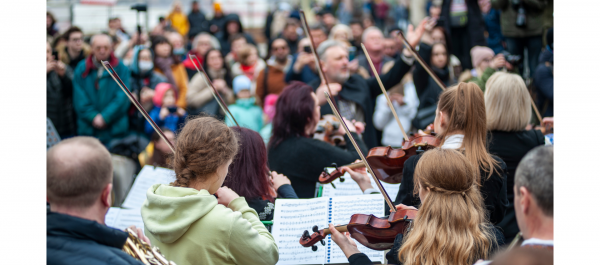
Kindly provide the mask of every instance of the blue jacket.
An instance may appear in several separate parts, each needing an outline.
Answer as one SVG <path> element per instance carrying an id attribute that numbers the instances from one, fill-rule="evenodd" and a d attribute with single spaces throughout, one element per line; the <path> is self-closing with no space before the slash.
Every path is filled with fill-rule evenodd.
<path id="1" fill-rule="evenodd" d="M 130 105 L 130 101 L 126 95 L 117 84 L 104 69 L 99 79 L 97 76 L 98 69 L 91 69 L 85 78 L 82 75 L 86 69 L 86 59 L 79 63 L 74 72 L 73 87 L 73 103 L 77 118 L 77 134 L 96 137 L 106 146 L 113 139 L 124 137 L 128 131 L 129 127 L 127 111 Z M 120 60 L 117 65 L 113 65 L 115 70 L 125 84 L 129 87 L 130 74 L 129 70 Z M 97 129 L 92 126 L 93 119 L 99 112 L 107 125 L 104 129 Z"/>
<path id="2" fill-rule="evenodd" d="M 488 13 L 483 15 L 484 20 L 486 29 L 488 33 L 487 41 L 488 47 L 492 49 L 496 55 L 504 50 L 504 48 L 501 43 L 506 40 L 502 34 L 500 23 L 500 11 L 492 8 Z"/>
<path id="3" fill-rule="evenodd" d="M 538 108 L 541 113 L 542 117 L 553 117 L 553 100 L 554 92 L 553 57 L 553 52 L 547 49 L 540 54 L 539 63 L 534 73 L 533 79 L 537 94 L 537 101 L 536 103 Z M 547 62 L 551 63 L 552 66 L 550 67 L 545 64 Z"/>
<path id="4" fill-rule="evenodd" d="M 236 103 L 229 106 L 229 109 L 234 117 L 241 127 L 248 128 L 257 132 L 261 130 L 263 124 L 262 109 L 255 104 L 255 97 L 245 99 L 240 99 L 236 100 Z M 235 123 L 227 116 L 225 120 L 228 126 L 235 126 Z"/>
<path id="5" fill-rule="evenodd" d="M 121 250 L 124 245 L 128 236 L 126 232 L 120 231 L 106 226 L 93 221 L 54 212 L 47 212 L 47 265 L 75 264 L 98 265 L 110 264 L 121 265 L 135 264 L 137 265 L 142 263 Z"/>
<path id="6" fill-rule="evenodd" d="M 165 127 L 173 131 L 173 132 L 177 132 L 180 124 L 184 124 L 185 120 L 187 116 L 187 112 L 182 118 L 175 114 L 168 114 L 163 121 L 159 117 L 161 107 L 155 106 L 150 112 L 149 114 L 153 121 L 160 127 Z M 145 132 L 150 136 L 153 134 L 154 130 L 151 125 L 147 120 L 145 123 Z"/>
<path id="7" fill-rule="evenodd" d="M 308 65 L 306 65 L 302 68 L 300 73 L 295 73 L 293 69 L 293 65 L 294 65 L 298 57 L 298 54 L 295 54 L 291 63 L 291 66 L 286 74 L 285 78 L 285 82 L 289 84 L 292 81 L 299 81 L 303 82 L 307 84 L 316 79 L 320 79 L 318 73 L 313 72 Z"/>

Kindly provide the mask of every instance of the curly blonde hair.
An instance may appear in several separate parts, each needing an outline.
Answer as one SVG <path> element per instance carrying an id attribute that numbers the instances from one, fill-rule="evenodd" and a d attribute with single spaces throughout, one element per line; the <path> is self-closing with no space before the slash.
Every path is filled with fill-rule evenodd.
<path id="1" fill-rule="evenodd" d="M 211 174 L 216 172 L 217 168 L 229 161 L 238 153 L 238 140 L 235 132 L 222 122 L 212 117 L 190 118 L 177 136 L 175 153 L 173 155 L 171 166 L 174 170 L 176 174 L 176 181 L 170 185 L 182 187 L 189 187 L 190 182 L 197 180 L 203 181 Z"/>

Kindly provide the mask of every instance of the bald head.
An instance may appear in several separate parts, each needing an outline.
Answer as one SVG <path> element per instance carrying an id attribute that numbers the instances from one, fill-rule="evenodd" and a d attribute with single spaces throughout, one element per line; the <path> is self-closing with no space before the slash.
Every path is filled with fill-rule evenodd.
<path id="1" fill-rule="evenodd" d="M 381 30 L 376 27 L 373 26 L 368 28 L 363 32 L 362 39 L 362 41 L 364 44 L 369 53 L 381 53 L 383 50 L 383 44 L 384 36 Z"/>
<path id="2" fill-rule="evenodd" d="M 107 60 L 109 56 L 112 51 L 112 38 L 105 34 L 96 34 L 98 35 L 94 35 L 91 39 L 91 45 L 92 51 L 97 60 Z"/>
<path id="3" fill-rule="evenodd" d="M 112 182 L 113 171 L 111 157 L 108 151 L 97 139 L 90 137 L 76 137 L 67 139 L 52 147 L 47 153 L 47 192 L 48 200 L 51 205 L 59 205 L 64 207 L 83 208 L 91 206 L 100 196 L 104 188 Z"/>

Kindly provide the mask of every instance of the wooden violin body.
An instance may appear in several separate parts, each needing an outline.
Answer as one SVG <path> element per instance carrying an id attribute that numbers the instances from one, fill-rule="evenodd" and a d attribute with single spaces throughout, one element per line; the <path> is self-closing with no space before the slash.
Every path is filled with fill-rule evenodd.
<path id="1" fill-rule="evenodd" d="M 410 209 L 404 209 L 392 213 L 386 218 L 380 218 L 373 215 L 357 214 L 353 214 L 348 225 L 336 227 L 339 232 L 349 232 L 353 238 L 363 245 L 374 250 L 385 250 L 391 248 L 397 235 L 401 233 L 405 233 L 408 227 L 419 211 Z M 314 234 L 310 235 L 306 229 L 300 239 L 300 244 L 305 247 L 312 247 L 315 252 L 317 249 L 315 244 L 324 240 L 326 236 L 330 234 L 330 229 L 324 229 L 320 230 L 315 226 L 313 229 Z"/>
<path id="2" fill-rule="evenodd" d="M 313 138 L 329 143 L 333 145 L 345 145 L 345 141 L 343 137 L 339 135 L 335 135 L 335 132 L 339 130 L 340 126 L 340 121 L 334 115 L 328 114 L 322 117 L 318 123 Z"/>
<path id="3" fill-rule="evenodd" d="M 375 147 L 370 150 L 366 158 L 369 163 L 375 172 L 376 177 L 380 180 L 387 183 L 394 184 L 401 183 L 404 164 L 406 160 L 410 157 L 421 153 L 432 148 L 439 146 L 440 140 L 436 138 L 434 133 L 426 135 L 412 135 L 409 141 L 404 141 L 402 147 L 395 149 L 389 146 L 385 147 Z M 344 174 L 335 165 L 336 169 L 329 174 L 325 169 L 319 177 L 319 182 L 323 184 L 330 183 Z"/>

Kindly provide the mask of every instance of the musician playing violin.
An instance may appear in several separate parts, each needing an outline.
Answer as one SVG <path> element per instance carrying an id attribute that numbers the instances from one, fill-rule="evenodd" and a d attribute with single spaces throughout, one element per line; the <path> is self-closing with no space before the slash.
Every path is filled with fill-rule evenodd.
<path id="1" fill-rule="evenodd" d="M 278 98 L 273 123 L 272 135 L 268 144 L 268 161 L 271 169 L 287 176 L 291 181 L 294 189 L 299 198 L 313 198 L 318 178 L 324 167 L 328 167 L 333 163 L 342 166 L 350 163 L 360 158 L 353 145 L 347 144 L 345 149 L 312 138 L 321 113 L 317 98 L 311 87 L 301 82 L 293 82 L 285 88 Z M 353 123 L 346 120 L 348 127 L 363 153 L 369 151 L 359 136 L 364 128 L 363 124 L 359 122 Z M 343 135 L 346 142 L 351 142 L 345 134 L 341 125 L 339 135 Z"/>
<path id="2" fill-rule="evenodd" d="M 477 177 L 479 169 L 473 166 L 471 161 L 460 152 L 452 149 L 435 148 L 425 152 L 416 167 L 414 177 L 415 188 L 410 192 L 418 195 L 422 203 L 414 220 L 405 233 L 397 235 L 393 247 L 386 257 L 391 264 L 417 265 L 434 264 L 452 264 L 469 265 L 480 259 L 485 259 L 498 247 L 492 224 L 487 220 L 483 199 L 479 191 Z M 354 242 L 349 235 L 340 233 L 334 226 L 330 224 L 332 239 L 342 250 L 352 265 L 372 264 L 368 257 L 360 252 Z M 396 206 L 397 209 L 415 209 L 414 207 L 401 204 Z"/>

